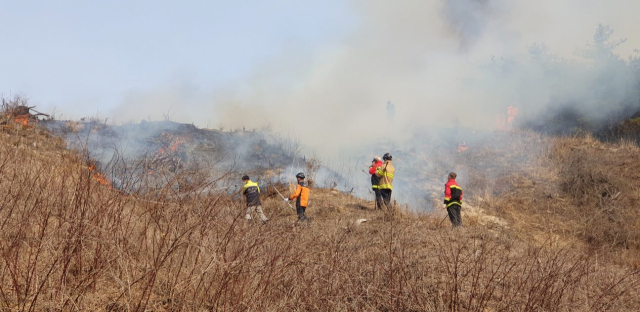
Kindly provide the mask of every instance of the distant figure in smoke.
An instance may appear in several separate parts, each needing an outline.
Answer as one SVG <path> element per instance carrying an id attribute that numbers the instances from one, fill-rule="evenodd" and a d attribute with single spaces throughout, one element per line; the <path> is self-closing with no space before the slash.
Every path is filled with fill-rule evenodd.
<path id="1" fill-rule="evenodd" d="M 375 194 L 375 202 L 377 211 L 382 209 L 382 197 L 380 191 L 379 185 L 381 180 L 376 174 L 377 168 L 382 166 L 382 160 L 380 156 L 375 156 L 373 160 L 372 159 L 372 164 L 369 168 L 369 173 L 371 176 L 372 189 Z"/>
<path id="2" fill-rule="evenodd" d="M 246 175 L 241 178 L 244 184 L 243 188 L 241 192 L 245 196 L 247 205 L 246 215 L 245 217 L 248 221 L 252 221 L 252 214 L 255 209 L 258 215 L 265 224 L 268 220 L 263 211 L 261 206 L 261 202 L 259 197 L 260 191 L 258 184 L 250 180 L 249 176 Z"/>
<path id="3" fill-rule="evenodd" d="M 462 190 L 455 180 L 458 175 L 454 172 L 450 172 L 448 176 L 448 181 L 445 185 L 445 195 L 443 209 L 446 209 L 450 220 L 454 228 L 462 225 L 461 216 L 462 194 Z"/>
<path id="4" fill-rule="evenodd" d="M 379 186 L 379 191 L 381 195 L 383 202 L 387 208 L 387 212 L 391 213 L 393 216 L 393 210 L 391 204 L 391 195 L 393 187 L 393 181 L 394 177 L 395 169 L 392 163 L 392 155 L 389 153 L 385 153 L 383 156 L 384 164 L 376 168 L 376 176 L 380 179 Z"/>
<path id="5" fill-rule="evenodd" d="M 304 173 L 301 172 L 296 175 L 297 182 L 296 189 L 294 193 L 287 199 L 285 199 L 285 202 L 292 200 L 297 198 L 296 203 L 296 210 L 298 217 L 298 222 L 310 222 L 309 218 L 305 214 L 306 209 L 308 205 L 308 201 L 310 192 L 309 188 L 304 186 L 304 181 L 305 177 Z"/>
<path id="6" fill-rule="evenodd" d="M 513 128 L 513 124 L 515 119 L 518 115 L 519 114 L 519 110 L 517 107 L 509 105 L 507 109 L 507 126 L 509 130 L 512 130 Z"/>
<path id="7" fill-rule="evenodd" d="M 386 106 L 388 121 L 391 122 L 392 122 L 395 116 L 395 108 L 394 104 L 390 101 L 388 101 Z"/>

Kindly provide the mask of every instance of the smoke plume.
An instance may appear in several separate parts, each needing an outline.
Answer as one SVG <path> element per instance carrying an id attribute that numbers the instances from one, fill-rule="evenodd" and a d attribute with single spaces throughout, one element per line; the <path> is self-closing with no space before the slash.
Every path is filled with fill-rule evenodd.
<path id="1" fill-rule="evenodd" d="M 599 23 L 610 22 L 610 29 L 625 28 L 628 23 L 633 23 L 633 17 L 616 14 L 624 7 L 640 6 L 632 1 L 614 1 L 604 6 L 594 1 L 540 2 L 533 4 L 491 0 L 447 0 L 449 1 L 353 2 L 353 9 L 361 19 L 355 30 L 341 41 L 302 57 L 294 50 L 261 66 L 241 87 L 227 89 L 211 103 L 213 119 L 230 127 L 270 124 L 276 130 L 286 134 L 294 134 L 305 144 L 315 147 L 317 152 L 330 155 L 370 142 L 399 142 L 425 127 L 446 127 L 455 124 L 467 127 L 486 129 L 494 127 L 496 114 L 506 113 L 507 105 L 520 107 L 524 119 L 536 120 L 552 107 L 572 105 L 603 118 L 611 113 L 608 108 L 599 107 L 606 98 L 613 107 L 623 103 L 633 104 L 633 72 L 625 59 L 632 54 L 628 47 L 640 47 L 640 38 L 631 38 L 635 33 L 617 31 L 608 35 L 609 43 L 626 38 L 627 42 L 618 46 L 609 46 L 610 55 L 600 54 L 597 40 L 593 33 L 606 31 Z M 390 123 L 386 117 L 385 103 L 390 100 L 395 104 L 396 116 Z"/>
<path id="2" fill-rule="evenodd" d="M 205 91 L 181 86 L 158 92 L 149 91 L 131 95 L 117 112 L 142 118 L 152 103 L 177 103 L 183 107 L 177 116 L 202 126 L 215 124 L 230 128 L 266 126 L 281 134 L 295 138 L 307 147 L 307 153 L 317 155 L 331 166 L 343 166 L 346 158 L 365 167 L 370 156 L 396 150 L 406 151 L 424 145 L 424 137 L 429 136 L 428 142 L 454 145 L 473 138 L 447 134 L 446 129 L 461 127 L 480 131 L 495 129 L 497 115 L 506 114 L 508 106 L 518 107 L 520 114 L 515 123 L 540 128 L 558 126 L 561 132 L 576 125 L 558 124 L 556 116 L 569 110 L 595 127 L 621 111 L 632 111 L 640 106 L 638 58 L 634 48 L 640 48 L 637 18 L 633 12 L 640 10 L 640 2 L 629 0 L 510 1 L 504 0 L 378 1 L 353 0 L 350 6 L 359 23 L 339 40 L 312 51 L 296 46 L 284 47 L 281 56 L 262 62 L 246 79 Z M 389 100 L 395 105 L 395 116 L 388 119 L 386 105 Z M 437 166 L 427 161 L 426 167 Z"/>

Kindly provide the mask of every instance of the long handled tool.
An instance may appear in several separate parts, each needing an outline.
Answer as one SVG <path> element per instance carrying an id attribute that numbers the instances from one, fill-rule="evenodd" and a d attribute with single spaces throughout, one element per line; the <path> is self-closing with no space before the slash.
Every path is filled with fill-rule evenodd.
<path id="1" fill-rule="evenodd" d="M 448 215 L 448 214 L 444 216 L 444 217 L 438 225 L 438 226 L 442 226 L 440 225 L 447 219 Z M 461 208 L 461 212 L 464 213 L 465 217 L 468 218 L 468 216 Z"/>
<path id="2" fill-rule="evenodd" d="M 443 225 L 442 224 L 448 216 L 449 215 L 445 215 L 443 219 L 442 219 L 438 225 L 439 226 Z"/>
<path id="3" fill-rule="evenodd" d="M 276 187 L 273 187 L 283 200 L 286 200 L 286 198 L 278 191 Z M 295 210 L 287 200 L 286 202 L 289 206 L 291 209 L 295 211 Z"/>

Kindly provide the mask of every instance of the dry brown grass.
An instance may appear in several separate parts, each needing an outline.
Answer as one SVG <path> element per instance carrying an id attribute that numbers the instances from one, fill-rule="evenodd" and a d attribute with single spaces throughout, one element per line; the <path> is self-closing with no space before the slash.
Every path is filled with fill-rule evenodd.
<path id="1" fill-rule="evenodd" d="M 550 240 L 560 245 L 581 244 L 592 250 L 607 254 L 606 250 L 612 251 L 627 263 L 639 268 L 640 234 L 640 161 L 639 147 L 625 140 L 617 144 L 599 142 L 588 134 L 574 137 L 554 138 L 523 138 L 522 144 L 535 147 L 535 151 L 515 147 L 507 150 L 497 151 L 482 151 L 478 153 L 496 153 L 501 155 L 484 155 L 485 159 L 494 159 L 496 167 L 508 168 L 497 171 L 498 179 L 490 183 L 486 181 L 487 170 L 476 170 L 472 175 L 471 183 L 484 197 L 482 201 L 475 200 L 487 211 L 508 220 L 510 226 L 520 237 L 540 242 Z M 525 162 L 517 160 L 530 155 Z"/>
<path id="2" fill-rule="evenodd" d="M 308 214 L 313 219 L 310 225 L 296 225 L 295 214 L 277 197 L 265 194 L 263 205 L 271 220 L 268 225 L 247 223 L 243 218 L 244 204 L 230 200 L 228 195 L 193 191 L 187 196 L 152 200 L 123 194 L 96 181 L 81 155 L 65 149 L 62 142 L 39 128 L 7 127 L 0 135 L 0 310 L 59 311 L 206 311 L 210 310 L 257 311 L 349 310 L 382 311 L 565 311 L 638 310 L 638 271 L 595 258 L 578 246 L 558 247 L 550 243 L 532 244 L 508 230 L 489 230 L 479 223 L 470 222 L 466 228 L 454 230 L 447 223 L 440 225 L 441 216 L 428 216 L 400 210 L 392 220 L 373 210 L 373 203 L 330 190 L 313 189 Z M 365 217 L 370 221 L 357 226 L 353 220 Z"/>

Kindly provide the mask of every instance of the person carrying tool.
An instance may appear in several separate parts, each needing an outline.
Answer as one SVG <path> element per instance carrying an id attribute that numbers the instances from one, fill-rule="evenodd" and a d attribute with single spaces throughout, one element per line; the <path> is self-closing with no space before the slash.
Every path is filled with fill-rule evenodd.
<path id="1" fill-rule="evenodd" d="M 376 174 L 377 168 L 383 165 L 380 156 L 375 156 L 373 160 L 372 159 L 372 164 L 369 168 L 369 173 L 371 176 L 372 189 L 375 195 L 375 206 L 377 210 L 382 210 L 382 198 L 379 187 L 380 182 L 380 178 Z"/>
<path id="2" fill-rule="evenodd" d="M 284 200 L 286 202 L 296 199 L 296 210 L 298 217 L 298 222 L 310 222 L 309 218 L 305 214 L 306 208 L 307 208 L 310 191 L 309 188 L 304 186 L 304 181 L 305 177 L 304 173 L 301 172 L 296 175 L 297 182 L 296 189 L 294 193 L 289 198 Z"/>
<path id="3" fill-rule="evenodd" d="M 455 227 L 462 226 L 461 215 L 462 195 L 462 190 L 455 180 L 458 175 L 454 172 L 450 172 L 448 176 L 448 181 L 445 185 L 445 196 L 444 201 L 443 210 L 446 209 L 450 220 L 454 228 Z"/>
<path id="4" fill-rule="evenodd" d="M 268 220 L 263 212 L 259 195 L 260 195 L 260 189 L 257 183 L 251 181 L 248 175 L 241 177 L 244 184 L 243 188 L 240 192 L 246 197 L 247 208 L 245 217 L 248 221 L 252 221 L 252 214 L 255 209 L 258 215 L 265 224 Z"/>
<path id="5" fill-rule="evenodd" d="M 384 164 L 376 168 L 376 177 L 380 179 L 379 186 L 379 191 L 381 195 L 382 200 L 386 207 L 388 212 L 393 212 L 390 201 L 391 201 L 391 195 L 393 187 L 393 181 L 395 169 L 392 163 L 392 155 L 389 153 L 385 153 L 383 156 Z"/>

